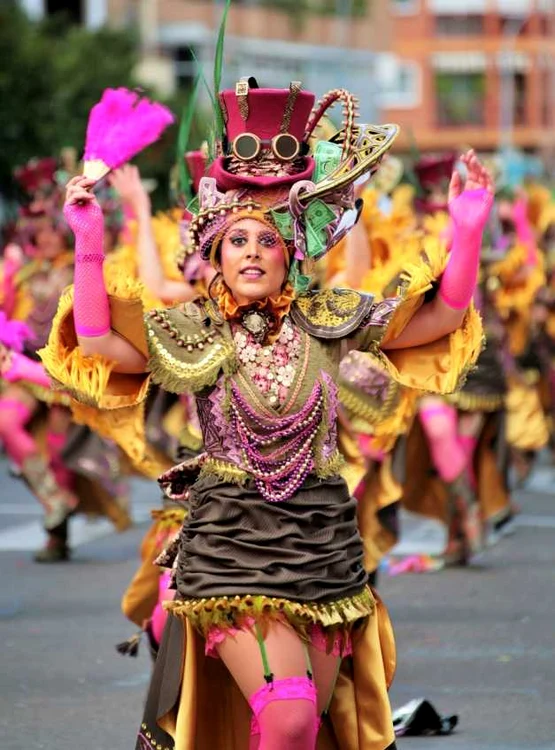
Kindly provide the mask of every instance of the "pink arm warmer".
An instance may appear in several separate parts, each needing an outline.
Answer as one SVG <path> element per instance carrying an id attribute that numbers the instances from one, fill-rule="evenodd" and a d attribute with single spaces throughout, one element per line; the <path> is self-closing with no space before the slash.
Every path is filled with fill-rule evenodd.
<path id="1" fill-rule="evenodd" d="M 449 208 L 453 223 L 453 235 L 449 259 L 440 283 L 439 292 L 440 297 L 449 307 L 459 310 L 465 309 L 471 302 L 476 285 L 483 230 L 493 203 L 493 195 L 485 189 L 480 189 L 464 191 L 450 203 Z"/>
<path id="2" fill-rule="evenodd" d="M 2 377 L 7 381 L 11 383 L 22 381 L 26 381 L 47 388 L 51 388 L 52 384 L 43 366 L 40 362 L 35 361 L 18 352 L 12 351 L 10 354 L 10 363 L 8 369 L 2 372 Z"/>
<path id="3" fill-rule="evenodd" d="M 15 307 L 16 291 L 14 280 L 15 275 L 20 268 L 20 264 L 11 258 L 7 258 L 4 262 L 3 277 L 2 285 L 3 301 L 2 308 L 8 318 L 10 317 Z"/>
<path id="4" fill-rule="evenodd" d="M 96 203 L 86 204 L 87 205 L 71 204 L 65 206 L 64 215 L 75 235 L 74 309 L 74 317 L 75 329 L 78 336 L 87 337 L 103 336 L 110 332 L 110 314 L 109 303 L 103 276 L 104 248 L 104 222 L 101 209 Z"/>
<path id="5" fill-rule="evenodd" d="M 516 231 L 519 242 L 528 250 L 527 254 L 526 265 L 532 266 L 536 265 L 538 259 L 535 236 L 527 216 L 527 206 L 525 200 L 520 198 L 513 204 L 513 217 L 515 224 Z"/>

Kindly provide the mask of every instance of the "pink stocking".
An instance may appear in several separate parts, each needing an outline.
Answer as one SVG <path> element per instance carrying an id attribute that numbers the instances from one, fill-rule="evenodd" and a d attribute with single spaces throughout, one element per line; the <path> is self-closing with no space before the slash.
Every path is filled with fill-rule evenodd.
<path id="1" fill-rule="evenodd" d="M 469 476 L 473 489 L 476 489 L 477 482 L 473 466 L 473 459 L 477 444 L 478 444 L 478 438 L 471 435 L 459 435 L 458 438 L 459 443 L 465 453 L 468 464 Z"/>
<path id="2" fill-rule="evenodd" d="M 20 467 L 27 458 L 38 454 L 37 444 L 25 427 L 32 414 L 32 410 L 28 407 L 15 399 L 3 398 L 0 401 L 0 438 L 9 457 Z"/>
<path id="3" fill-rule="evenodd" d="M 72 489 L 74 476 L 72 472 L 65 466 L 61 457 L 61 453 L 66 441 L 66 434 L 49 430 L 47 433 L 46 438 L 51 468 L 59 485 L 66 489 Z"/>
<path id="4" fill-rule="evenodd" d="M 317 699 L 315 686 L 308 677 L 291 677 L 271 682 L 261 688 L 250 697 L 249 701 L 254 715 L 249 750 L 315 750 L 318 730 L 320 723 L 317 714 Z"/>
<path id="5" fill-rule="evenodd" d="M 465 451 L 457 439 L 457 414 L 454 408 L 446 404 L 424 407 L 420 410 L 420 419 L 427 438 L 434 465 L 442 479 L 446 482 L 452 482 L 462 473 L 467 464 L 467 457 Z"/>
<path id="6" fill-rule="evenodd" d="M 159 581 L 159 592 L 158 601 L 153 611 L 151 622 L 151 632 L 153 637 L 159 645 L 161 640 L 167 617 L 167 613 L 162 605 L 163 601 L 169 599 L 168 590 L 171 579 L 171 571 L 165 571 Z"/>

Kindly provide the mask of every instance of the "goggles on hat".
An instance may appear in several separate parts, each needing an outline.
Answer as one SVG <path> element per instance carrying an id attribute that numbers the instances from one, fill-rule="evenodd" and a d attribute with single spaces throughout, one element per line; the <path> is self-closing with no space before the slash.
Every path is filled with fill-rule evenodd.
<path id="1" fill-rule="evenodd" d="M 270 140 L 262 140 L 257 135 L 250 133 L 243 133 L 235 137 L 230 146 L 230 152 L 237 158 L 243 161 L 252 161 L 258 156 L 263 147 L 269 147 L 277 159 L 281 161 L 291 161 L 297 157 L 300 151 L 301 145 L 298 139 L 294 136 L 288 133 L 282 133 L 275 136 Z"/>

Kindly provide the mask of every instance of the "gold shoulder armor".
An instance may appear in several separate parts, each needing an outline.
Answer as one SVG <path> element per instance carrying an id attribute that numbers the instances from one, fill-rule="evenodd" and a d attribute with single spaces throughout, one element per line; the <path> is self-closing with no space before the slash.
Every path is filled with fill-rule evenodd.
<path id="1" fill-rule="evenodd" d="M 364 320 L 372 311 L 374 296 L 349 289 L 329 289 L 321 291 L 311 291 L 299 296 L 292 306 L 290 314 L 294 322 L 314 337 L 327 339 L 339 339 L 349 335 L 359 328 Z"/>
<path id="2" fill-rule="evenodd" d="M 221 372 L 230 373 L 235 370 L 235 356 L 233 343 L 230 337 L 226 337 L 224 326 L 216 326 L 213 321 L 207 314 L 202 303 L 193 302 L 173 308 L 152 310 L 145 317 L 150 358 L 149 367 L 154 381 L 168 391 L 179 393 L 186 391 L 196 392 L 214 384 Z"/>

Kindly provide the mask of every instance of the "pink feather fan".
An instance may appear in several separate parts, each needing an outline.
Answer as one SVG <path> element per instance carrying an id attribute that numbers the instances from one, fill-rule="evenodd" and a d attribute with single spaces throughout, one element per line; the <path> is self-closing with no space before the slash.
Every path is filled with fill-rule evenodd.
<path id="1" fill-rule="evenodd" d="M 84 174 L 88 177 L 98 180 L 131 159 L 142 150 L 156 141 L 167 127 L 174 122 L 174 115 L 164 106 L 141 97 L 137 93 L 124 88 L 105 90 L 100 101 L 91 109 L 87 128 L 84 161 Z"/>

